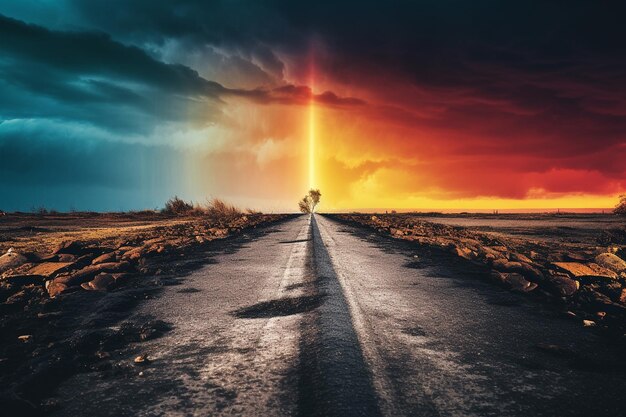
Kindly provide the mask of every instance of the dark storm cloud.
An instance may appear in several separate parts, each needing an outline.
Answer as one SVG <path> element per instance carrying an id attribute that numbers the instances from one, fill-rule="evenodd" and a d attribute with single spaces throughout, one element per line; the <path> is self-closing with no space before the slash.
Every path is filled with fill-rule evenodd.
<path id="1" fill-rule="evenodd" d="M 79 119 L 104 125 L 112 129 L 142 129 L 150 118 L 161 121 L 186 121 L 195 112 L 199 118 L 208 121 L 217 113 L 223 97 L 243 97 L 263 103 L 301 104 L 305 87 L 288 86 L 275 89 L 229 89 L 216 82 L 204 79 L 194 70 L 186 66 L 160 62 L 138 47 L 121 44 L 104 33 L 55 31 L 0 15 L 0 36 L 3 40 L 0 44 L 0 73 L 2 77 L 0 105 L 4 118 L 41 116 Z M 320 103 L 334 105 L 355 104 L 355 99 L 341 98 L 330 92 L 316 97 Z M 19 104 L 18 96 L 31 93 L 34 97 Z M 129 109 L 133 114 L 129 118 Z"/>
<path id="2" fill-rule="evenodd" d="M 569 108 L 594 113 L 613 113 L 623 117 L 625 108 L 626 75 L 623 70 L 626 62 L 626 27 L 621 22 L 626 6 L 618 2 L 560 1 L 520 1 L 514 2 L 442 0 L 421 1 L 403 0 L 391 2 L 369 1 L 341 1 L 296 2 L 283 0 L 263 1 L 214 1 L 185 0 L 173 3 L 165 0 L 113 1 L 89 1 L 73 0 L 70 5 L 81 18 L 81 23 L 112 33 L 116 38 L 139 42 L 163 42 L 169 38 L 185 39 L 192 42 L 237 48 L 258 57 L 264 67 L 282 73 L 284 66 L 275 53 L 300 56 L 293 68 L 306 73 L 312 39 L 321 39 L 326 52 L 317 54 L 316 63 L 321 73 L 343 83 L 364 85 L 385 97 L 398 99 L 397 85 L 413 85 L 423 88 L 465 91 L 467 96 L 488 103 L 507 101 L 509 105 L 491 106 L 496 112 L 567 112 Z M 424 104 L 408 91 L 402 99 L 405 106 Z M 452 108 L 461 107 L 454 99 L 447 103 Z"/>
<path id="3" fill-rule="evenodd" d="M 603 176 L 586 181 L 574 175 L 580 192 L 604 190 L 606 177 L 623 182 L 626 175 L 626 30 L 626 3 L 613 1 L 563 0 L 490 1 L 432 0 L 360 1 L 210 0 L 65 0 L 52 13 L 21 1 L 7 1 L 7 9 L 24 22 L 0 17 L 0 118 L 45 117 L 84 121 L 112 130 L 142 131 L 161 121 L 213 121 L 230 98 L 241 98 L 258 103 L 305 104 L 312 100 L 330 107 L 342 107 L 398 133 L 386 146 L 400 149 L 398 159 L 420 154 L 421 149 L 432 149 L 439 164 L 429 169 L 437 173 L 440 187 L 465 196 L 488 195 L 523 197 L 531 183 L 510 181 L 494 186 L 494 171 L 507 168 L 508 175 L 579 171 L 597 171 Z M 209 48 L 213 59 L 224 59 L 223 70 L 238 74 L 222 84 L 200 75 L 202 63 L 179 65 L 190 51 L 205 51 Z M 359 91 L 368 101 L 327 92 L 313 94 L 306 82 L 313 61 L 316 73 L 336 91 Z M 545 189 L 568 192 L 573 188 L 557 177 Z M 181 47 L 173 60 L 163 58 L 170 41 Z M 365 148 L 380 139 L 364 135 L 359 146 Z M 459 168 L 440 161 L 474 160 Z M 247 78 L 249 83 L 236 84 L 237 78 Z M 540 178 L 530 185 L 541 187 Z M 251 81 L 262 83 L 257 89 Z"/>

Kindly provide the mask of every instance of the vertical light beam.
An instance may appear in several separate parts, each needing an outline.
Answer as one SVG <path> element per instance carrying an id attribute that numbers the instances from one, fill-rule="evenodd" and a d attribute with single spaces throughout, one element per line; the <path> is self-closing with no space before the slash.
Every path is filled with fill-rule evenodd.
<path id="1" fill-rule="evenodd" d="M 308 163 L 309 189 L 313 189 L 315 185 L 315 108 L 313 98 L 310 99 L 309 106 L 309 127 L 308 150 Z"/>

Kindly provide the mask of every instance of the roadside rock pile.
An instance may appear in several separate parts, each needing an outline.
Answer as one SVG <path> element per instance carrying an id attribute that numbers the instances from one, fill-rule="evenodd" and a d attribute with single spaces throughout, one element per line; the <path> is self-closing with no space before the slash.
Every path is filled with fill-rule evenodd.
<path id="1" fill-rule="evenodd" d="M 341 220 L 361 224 L 396 238 L 411 241 L 448 252 L 472 262 L 490 267 L 490 278 L 514 291 L 526 293 L 539 293 L 560 301 L 566 306 L 569 315 L 581 318 L 587 326 L 601 325 L 623 336 L 626 326 L 626 247 L 622 242 L 607 242 L 572 245 L 561 245 L 526 239 L 519 239 L 469 230 L 465 228 L 433 223 L 401 215 L 342 214 L 334 216 Z"/>
<path id="2" fill-rule="evenodd" d="M 215 221 L 201 220 L 177 224 L 171 224 L 148 229 L 114 239 L 94 240 L 81 240 L 79 235 L 76 240 L 62 241 L 45 253 L 21 251 L 21 253 L 11 248 L 0 257 L 0 304 L 0 308 L 13 310 L 13 306 L 23 306 L 34 294 L 45 294 L 53 298 L 63 294 L 79 291 L 107 291 L 115 288 L 128 281 L 129 277 L 150 274 L 157 275 L 163 270 L 157 258 L 183 253 L 190 248 L 213 240 L 222 238 L 250 227 L 254 227 L 262 223 L 279 219 L 280 215 L 243 215 L 233 219 Z"/>
<path id="3" fill-rule="evenodd" d="M 9 214 L 0 223 L 0 387 L 0 408 L 8 415 L 25 416 L 48 415 L 59 407 L 53 396 L 60 381 L 78 372 L 102 371 L 109 375 L 136 375 L 137 362 L 122 361 L 115 352 L 130 345 L 158 337 L 169 329 L 167 323 L 151 320 L 147 317 L 130 317 L 130 312 L 140 301 L 154 297 L 162 286 L 176 284 L 179 276 L 203 265 L 207 258 L 206 251 L 210 242 L 263 224 L 284 219 L 286 215 L 239 214 L 221 218 L 206 216 L 166 216 L 158 214 L 115 214 L 84 213 L 48 216 Z M 141 365 L 146 367 L 150 361 L 146 355 Z"/>

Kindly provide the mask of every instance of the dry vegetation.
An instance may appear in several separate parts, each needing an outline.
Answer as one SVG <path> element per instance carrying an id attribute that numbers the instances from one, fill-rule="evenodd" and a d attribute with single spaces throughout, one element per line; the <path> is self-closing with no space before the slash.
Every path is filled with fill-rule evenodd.
<path id="1" fill-rule="evenodd" d="M 219 199 L 214 199 L 204 206 L 193 205 L 175 197 L 167 202 L 164 210 L 121 213 L 24 214 L 20 213 L 6 214 L 0 218 L 0 250 L 4 255 L 0 256 L 0 272 L 5 288 L 10 282 L 18 281 L 17 276 L 30 276 L 29 280 L 39 282 L 53 295 L 77 288 L 90 289 L 88 283 L 99 274 L 116 272 L 151 273 L 142 265 L 152 256 L 173 251 L 183 251 L 189 247 L 227 236 L 243 229 L 278 219 L 281 215 L 266 215 L 251 211 L 244 213 L 236 207 Z M 108 267 L 83 276 L 80 271 L 99 263 L 115 263 L 115 267 Z M 12 288 L 5 294 L 9 297 L 16 288 Z M 98 262 L 102 256 L 106 256 L 106 262 Z M 55 284 L 61 281 L 65 283 L 61 288 Z"/>

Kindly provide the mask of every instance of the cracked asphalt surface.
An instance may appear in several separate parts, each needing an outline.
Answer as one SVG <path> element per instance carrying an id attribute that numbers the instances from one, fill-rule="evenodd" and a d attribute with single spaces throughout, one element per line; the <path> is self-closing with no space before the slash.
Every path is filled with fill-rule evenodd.
<path id="1" fill-rule="evenodd" d="M 481 279 L 482 270 L 450 256 L 375 235 L 368 231 L 317 215 L 299 217 L 270 227 L 258 236 L 235 238 L 226 250 L 213 254 L 212 262 L 181 280 L 181 285 L 169 286 L 157 298 L 144 301 L 135 313 L 136 317 L 149 317 L 172 323 L 173 330 L 160 337 L 115 353 L 113 360 L 128 364 L 139 353 L 149 354 L 150 364 L 118 374 L 92 372 L 77 375 L 58 388 L 62 406 L 55 415 L 90 416 L 326 415 L 519 416 L 623 416 L 624 368 L 615 367 L 619 354 L 599 336 L 547 306 L 499 288 Z"/>

